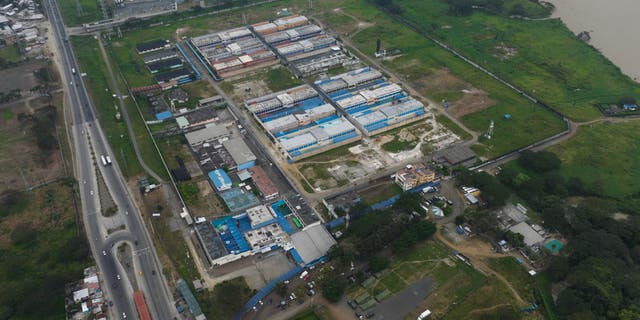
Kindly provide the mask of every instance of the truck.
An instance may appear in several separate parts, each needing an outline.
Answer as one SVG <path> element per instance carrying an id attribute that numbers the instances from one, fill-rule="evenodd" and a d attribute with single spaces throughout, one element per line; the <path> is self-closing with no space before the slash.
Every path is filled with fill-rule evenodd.
<path id="1" fill-rule="evenodd" d="M 151 317 L 142 292 L 140 291 L 135 291 L 133 295 L 136 307 L 139 317 L 140 320 L 151 320 Z"/>
<path id="2" fill-rule="evenodd" d="M 100 156 L 101 160 L 101 161 L 103 165 L 103 166 L 107 166 L 108 164 L 108 163 L 105 156 L 103 155 Z"/>
<path id="3" fill-rule="evenodd" d="M 422 189 L 422 193 L 431 193 L 436 191 L 435 187 L 431 186 L 428 186 Z"/>
<path id="4" fill-rule="evenodd" d="M 420 314 L 417 318 L 417 320 L 421 320 L 425 319 L 431 315 L 431 311 L 428 309 L 426 310 Z"/>

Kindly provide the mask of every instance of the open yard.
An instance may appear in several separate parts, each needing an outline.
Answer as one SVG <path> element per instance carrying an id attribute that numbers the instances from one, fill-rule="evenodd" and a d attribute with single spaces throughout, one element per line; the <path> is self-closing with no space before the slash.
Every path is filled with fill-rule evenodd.
<path id="1" fill-rule="evenodd" d="M 66 26 L 78 26 L 84 23 L 87 23 L 104 19 L 101 12 L 98 0 L 60 0 L 58 3 Z"/>
<path id="2" fill-rule="evenodd" d="M 538 20 L 527 20 L 507 18 L 502 15 L 492 15 L 476 10 L 468 16 L 453 16 L 448 14 L 449 9 L 445 1 L 431 0 L 400 0 L 395 2 L 403 9 L 402 16 L 423 30 L 435 36 L 465 55 L 524 89 L 575 120 L 581 121 L 594 119 L 600 116 L 593 104 L 615 100 L 625 96 L 640 97 L 640 86 L 621 73 L 619 69 L 594 48 L 577 39 L 558 19 Z M 517 0 L 513 2 L 527 3 L 529 11 L 535 10 L 533 2 Z"/>
<path id="3" fill-rule="evenodd" d="M 562 161 L 561 173 L 566 177 L 578 177 L 588 186 L 604 196 L 619 199 L 636 195 L 640 189 L 640 167 L 635 164 L 640 157 L 640 121 L 633 121 L 621 123 L 601 123 L 580 127 L 575 137 L 559 145 L 553 147 L 549 150 L 556 153 Z"/>

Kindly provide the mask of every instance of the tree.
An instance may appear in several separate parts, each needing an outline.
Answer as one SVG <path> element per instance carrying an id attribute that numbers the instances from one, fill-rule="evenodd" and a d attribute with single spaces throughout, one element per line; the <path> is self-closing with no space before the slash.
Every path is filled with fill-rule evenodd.
<path id="1" fill-rule="evenodd" d="M 376 273 L 385 269 L 389 266 L 390 262 L 391 261 L 387 258 L 379 255 L 375 255 L 370 258 L 369 263 L 369 267 L 371 270 L 371 272 Z"/>
<path id="2" fill-rule="evenodd" d="M 288 289 L 287 286 L 284 282 L 280 282 L 276 284 L 275 288 L 275 292 L 281 297 L 286 297 L 288 292 L 287 293 Z"/>
<path id="3" fill-rule="evenodd" d="M 523 167 L 539 173 L 546 172 L 560 168 L 561 161 L 554 153 L 546 151 L 534 152 L 528 150 L 528 151 L 523 152 L 517 162 Z"/>
<path id="4" fill-rule="evenodd" d="M 460 225 L 464 224 L 466 220 L 464 216 L 463 215 L 459 215 L 455 217 L 454 222 L 456 225 Z"/>
<path id="5" fill-rule="evenodd" d="M 341 298 L 347 285 L 346 281 L 341 277 L 335 273 L 331 272 L 328 272 L 323 279 L 322 284 L 322 296 L 329 301 L 333 303 L 338 302 Z"/>
<path id="6" fill-rule="evenodd" d="M 465 16 L 471 14 L 473 9 L 473 0 L 446 0 L 447 3 L 449 7 L 448 12 L 449 15 L 458 16 Z"/>
<path id="7" fill-rule="evenodd" d="M 504 234 L 505 239 L 512 247 L 516 248 L 520 248 L 524 246 L 524 236 L 518 233 L 517 233 L 507 230 Z"/>

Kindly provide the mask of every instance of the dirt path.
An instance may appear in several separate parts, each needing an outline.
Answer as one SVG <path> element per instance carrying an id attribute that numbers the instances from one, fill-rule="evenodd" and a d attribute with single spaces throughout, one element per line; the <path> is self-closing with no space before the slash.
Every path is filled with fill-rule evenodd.
<path id="1" fill-rule="evenodd" d="M 493 311 L 498 308 L 505 306 L 510 306 L 510 304 L 506 303 L 501 303 L 503 304 L 498 304 L 491 307 L 483 308 L 479 309 L 475 309 L 469 312 L 469 315 L 479 313 L 484 313 L 488 312 Z"/>
<path id="2" fill-rule="evenodd" d="M 462 244 L 454 244 L 443 236 L 440 228 L 436 233 L 436 238 L 452 249 L 457 251 L 467 256 L 475 268 L 486 274 L 495 276 L 499 280 L 504 283 L 516 299 L 518 303 L 523 305 L 527 303 L 523 300 L 519 294 L 507 279 L 489 267 L 485 260 L 488 258 L 504 258 L 504 255 L 493 252 L 487 243 L 481 241 L 476 239 L 466 241 Z"/>

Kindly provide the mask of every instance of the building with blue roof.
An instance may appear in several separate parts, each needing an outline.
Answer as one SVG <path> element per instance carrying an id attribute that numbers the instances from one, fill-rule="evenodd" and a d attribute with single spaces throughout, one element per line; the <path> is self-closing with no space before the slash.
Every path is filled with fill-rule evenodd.
<path id="1" fill-rule="evenodd" d="M 232 185 L 232 181 L 231 180 L 225 171 L 221 169 L 217 169 L 208 173 L 208 175 L 215 187 L 218 191 L 222 191 L 226 190 L 231 189 Z"/>

